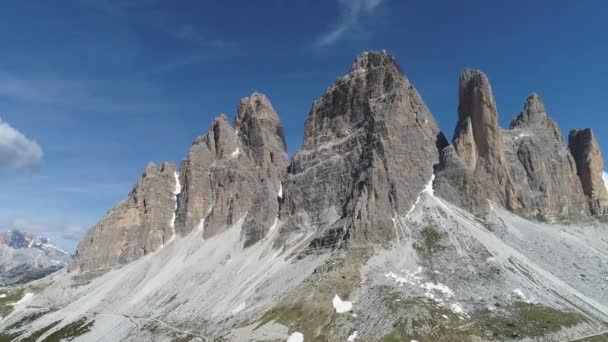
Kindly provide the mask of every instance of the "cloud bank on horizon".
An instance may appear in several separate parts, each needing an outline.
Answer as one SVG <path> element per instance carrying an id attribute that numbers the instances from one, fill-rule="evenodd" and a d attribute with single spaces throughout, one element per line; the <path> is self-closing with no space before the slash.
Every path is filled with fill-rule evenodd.
<path id="1" fill-rule="evenodd" d="M 23 169 L 38 169 L 42 165 L 43 151 L 39 144 L 35 141 L 27 137 L 22 133 L 0 118 L 0 169 L 20 170 Z"/>
<path id="2" fill-rule="evenodd" d="M 340 16 L 339 20 L 335 27 L 331 30 L 322 35 L 318 41 L 318 45 L 322 47 L 332 46 L 354 30 L 360 25 L 360 21 L 362 17 L 372 15 L 382 2 L 384 0 L 337 0 L 339 6 Z"/>

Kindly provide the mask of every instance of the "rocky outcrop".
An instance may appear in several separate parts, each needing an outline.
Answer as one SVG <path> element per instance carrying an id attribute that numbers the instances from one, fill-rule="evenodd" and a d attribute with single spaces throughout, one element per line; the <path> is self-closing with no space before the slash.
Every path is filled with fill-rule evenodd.
<path id="1" fill-rule="evenodd" d="M 396 238 L 395 215 L 405 215 L 412 207 L 423 188 L 431 179 L 434 164 L 438 163 L 438 148 L 444 147 L 445 141 L 434 118 L 413 86 L 401 71 L 392 56 L 384 52 L 366 52 L 357 57 L 347 74 L 337 80 L 313 106 L 306 122 L 303 147 L 295 156 L 292 162 L 286 192 L 284 215 L 289 218 L 284 230 L 306 230 L 313 229 L 318 232 L 318 238 L 311 243 L 311 248 L 335 245 L 347 237 L 352 242 L 384 242 Z"/>
<path id="2" fill-rule="evenodd" d="M 0 286 L 5 286 L 28 282 L 40 278 L 57 271 L 68 265 L 73 260 L 70 254 L 56 247 L 46 238 L 36 236 L 30 233 L 13 230 L 4 232 L 0 232 Z"/>
<path id="3" fill-rule="evenodd" d="M 223 113 L 215 119 L 209 132 L 195 140 L 181 166 L 179 173 L 172 164 L 167 163 L 158 168 L 151 163 L 127 199 L 109 212 L 88 234 L 78 247 L 76 266 L 83 270 L 102 272 L 116 265 L 126 263 L 159 249 L 178 235 L 183 236 L 196 232 L 202 233 L 203 238 L 209 238 L 222 232 L 242 219 L 242 237 L 245 247 L 265 237 L 269 230 L 278 220 L 283 183 L 287 172 L 288 160 L 283 127 L 269 100 L 262 94 L 256 93 L 240 101 L 234 126 Z"/>
<path id="4" fill-rule="evenodd" d="M 442 160 L 439 170 L 436 185 L 439 195 L 479 215 L 487 213 L 489 209 L 488 200 L 512 206 L 516 206 L 512 185 L 505 166 L 504 155 L 504 143 L 503 134 L 498 121 L 498 113 L 488 77 L 480 71 L 467 69 L 460 75 L 459 88 L 458 122 L 454 134 L 453 144 L 442 152 Z"/>
<path id="5" fill-rule="evenodd" d="M 127 199 L 109 211 L 103 219 L 90 230 L 78 246 L 76 256 L 76 266 L 84 270 L 102 271 L 113 266 L 130 262 L 157 250 L 172 239 L 175 234 L 175 218 L 176 196 L 180 189 L 180 185 L 175 166 L 166 162 L 159 167 L 150 163 L 130 194 Z"/>
<path id="6" fill-rule="evenodd" d="M 530 95 L 525 102 L 523 111 L 512 121 L 510 129 L 503 132 L 499 125 L 498 113 L 488 78 L 481 71 L 465 70 L 460 79 L 459 118 L 452 145 L 443 151 L 436 184 L 438 194 L 443 197 L 478 215 L 484 216 L 489 211 L 489 202 L 497 203 L 522 216 L 549 221 L 556 221 L 586 215 L 587 205 L 577 173 L 577 167 L 568 149 L 564 144 L 560 129 L 545 111 L 543 102 L 537 94 Z"/>
<path id="7" fill-rule="evenodd" d="M 344 242 L 351 245 L 387 242 L 405 235 L 402 222 L 415 206 L 422 190 L 433 185 L 436 194 L 478 216 L 485 216 L 493 202 L 525 217 L 551 221 L 557 221 L 585 215 L 606 213 L 608 198 L 601 177 L 603 162 L 593 135 L 582 131 L 571 134 L 570 151 L 564 144 L 560 129 L 548 115 L 538 94 L 531 94 L 508 130 L 501 129 L 496 104 L 488 78 L 479 70 L 466 70 L 460 75 L 458 119 L 452 144 L 448 145 L 435 120 L 419 94 L 392 57 L 385 52 L 366 52 L 357 57 L 346 75 L 338 79 L 313 105 L 305 126 L 303 147 L 289 163 L 283 127 L 267 96 L 255 93 L 239 102 L 234 124 L 223 114 L 215 119 L 208 133 L 195 139 L 178 172 L 172 164 L 150 165 L 125 202 L 121 203 L 93 228 L 79 246 L 76 265 L 84 270 L 104 270 L 156 251 L 177 236 L 191 235 L 208 239 L 239 223 L 243 246 L 247 247 L 267 237 L 270 231 L 277 231 L 275 246 L 301 238 L 297 233 L 306 233 L 309 250 L 339 246 Z"/>
<path id="8" fill-rule="evenodd" d="M 178 230 L 184 235 L 195 229 L 203 231 L 203 236 L 207 238 L 219 233 L 239 220 L 243 219 L 243 236 L 245 245 L 249 245 L 263 238 L 278 217 L 279 211 L 279 197 L 282 197 L 282 184 L 286 176 L 288 161 L 283 127 L 269 100 L 264 95 L 256 93 L 240 101 L 234 127 L 224 115 L 217 118 L 208 134 L 197 139 L 191 148 L 188 156 L 182 164 L 181 178 L 185 186 L 179 197 L 178 216 Z"/>
<path id="9" fill-rule="evenodd" d="M 582 130 L 571 130 L 569 134 L 569 146 L 577 166 L 578 174 L 582 183 L 582 187 L 589 202 L 590 211 L 595 215 L 608 215 L 608 192 L 603 179 L 604 174 L 604 162 L 596 137 L 591 129 L 584 129 Z"/>

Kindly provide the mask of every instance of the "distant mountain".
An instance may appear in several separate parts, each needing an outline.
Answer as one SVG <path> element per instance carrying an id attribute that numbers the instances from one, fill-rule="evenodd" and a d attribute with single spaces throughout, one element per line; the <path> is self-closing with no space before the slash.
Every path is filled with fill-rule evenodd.
<path id="1" fill-rule="evenodd" d="M 214 120 L 208 132 L 195 140 L 179 166 L 169 163 L 149 164 L 124 201 L 115 206 L 87 233 L 69 267 L 23 290 L 23 297 L 0 322 L 0 339 L 107 341 L 576 341 L 584 337 L 600 340 L 608 327 L 608 194 L 604 164 L 597 138 L 591 129 L 570 130 L 566 138 L 536 92 L 529 95 L 508 128 L 500 127 L 499 112 L 488 77 L 480 70 L 464 69 L 458 83 L 458 119 L 452 142 L 448 142 L 425 102 L 392 56 L 385 52 L 365 52 L 357 57 L 346 74 L 335 81 L 313 105 L 305 124 L 302 148 L 290 159 L 287 153 L 283 126 L 268 97 L 257 92 L 239 102 L 234 121 L 222 114 Z M 35 249 L 36 243 L 24 238 L 15 240 L 13 245 Z"/>
<path id="2" fill-rule="evenodd" d="M 40 278 L 61 269 L 66 266 L 71 262 L 72 258 L 70 254 L 58 248 L 50 243 L 49 239 L 43 237 L 39 237 L 32 234 L 15 230 L 0 232 L 0 285 L 2 286 L 23 283 Z"/>

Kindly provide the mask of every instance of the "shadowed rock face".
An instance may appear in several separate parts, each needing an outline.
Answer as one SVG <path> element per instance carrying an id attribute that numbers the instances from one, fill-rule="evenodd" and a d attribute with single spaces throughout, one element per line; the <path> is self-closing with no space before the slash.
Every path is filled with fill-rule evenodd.
<path id="1" fill-rule="evenodd" d="M 587 207 L 574 160 L 564 143 L 559 127 L 547 114 L 541 99 L 537 94 L 530 95 L 525 102 L 523 111 L 512 121 L 510 130 L 503 131 L 499 126 L 497 109 L 488 79 L 481 71 L 465 70 L 460 77 L 459 119 L 452 144 L 442 152 L 442 162 L 439 169 L 436 185 L 439 195 L 478 215 L 484 216 L 489 210 L 488 201 L 495 202 L 522 216 L 550 221 L 562 220 L 587 214 Z"/>
<path id="2" fill-rule="evenodd" d="M 595 215 L 608 215 L 608 192 L 602 177 L 604 170 L 604 161 L 598 143 L 592 130 L 590 129 L 585 129 L 581 130 L 571 130 L 569 134 L 569 146 L 576 163 L 584 192 L 589 201 L 589 205 L 591 212 Z"/>
<path id="3" fill-rule="evenodd" d="M 289 176 L 284 214 L 290 218 L 283 229 L 294 230 L 317 229 L 322 237 L 312 243 L 314 248 L 334 244 L 349 235 L 353 241 L 383 242 L 395 238 L 394 214 L 405 215 L 411 207 L 433 173 L 433 165 L 438 162 L 438 145 L 443 146 L 445 142 L 436 122 L 414 87 L 403 74 L 391 55 L 381 52 L 367 52 L 357 57 L 347 75 L 337 80 L 313 106 L 306 122 L 303 147 L 294 157 Z"/>

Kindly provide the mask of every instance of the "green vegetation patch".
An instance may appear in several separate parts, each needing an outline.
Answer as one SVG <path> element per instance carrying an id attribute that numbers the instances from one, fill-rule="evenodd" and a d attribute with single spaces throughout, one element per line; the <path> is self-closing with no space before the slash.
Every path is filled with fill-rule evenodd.
<path id="1" fill-rule="evenodd" d="M 545 306 L 521 302 L 515 302 L 511 307 L 507 308 L 507 313 L 506 315 L 501 312 L 490 312 L 486 309 L 475 314 L 474 318 L 479 322 L 480 327 L 492 332 L 492 336 L 499 338 L 537 337 L 546 335 L 553 332 L 556 332 L 565 327 L 570 327 L 586 321 L 585 317 L 577 313 L 563 311 Z"/>
<path id="2" fill-rule="evenodd" d="M 20 341 L 24 342 L 35 342 L 42 336 L 61 322 L 62 321 L 57 321 L 45 327 L 34 332 Z"/>
<path id="3" fill-rule="evenodd" d="M 543 306 L 521 302 L 517 302 L 510 306 L 498 311 L 481 310 L 473 313 L 469 316 L 460 316 L 441 306 L 422 298 L 401 299 L 397 293 L 386 298 L 386 305 L 399 318 L 393 324 L 391 332 L 381 340 L 385 342 L 407 341 L 414 340 L 422 342 L 431 341 L 444 341 L 448 342 L 465 341 L 502 341 L 510 339 L 518 339 L 526 337 L 535 338 L 548 335 L 564 328 L 571 327 L 585 321 L 584 316 L 576 313 L 563 311 Z"/>
<path id="4" fill-rule="evenodd" d="M 445 248 L 440 244 L 443 236 L 437 226 L 429 224 L 423 228 L 420 232 L 421 236 L 420 240 L 413 246 L 423 256 L 430 257 L 436 253 L 441 251 Z"/>
<path id="5" fill-rule="evenodd" d="M 353 247 L 341 255 L 330 259 L 323 265 L 319 267 L 311 277 L 298 286 L 276 306 L 267 312 L 256 322 L 258 327 L 273 321 L 289 327 L 290 332 L 297 331 L 302 333 L 307 341 L 331 341 L 330 330 L 337 317 L 332 302 L 335 295 L 339 295 L 342 300 L 348 300 L 353 292 L 360 286 L 362 280 L 360 270 L 373 254 L 373 247 Z"/>
<path id="6" fill-rule="evenodd" d="M 94 324 L 94 321 L 88 321 L 86 317 L 71 323 L 54 332 L 45 338 L 45 342 L 51 342 L 70 341 L 77 337 L 81 336 L 90 331 Z"/>
<path id="7" fill-rule="evenodd" d="M 12 311 L 15 306 L 11 305 L 16 303 L 23 298 L 25 292 L 23 288 L 2 288 L 0 291 L 0 316 L 5 317 L 12 312 Z"/>

